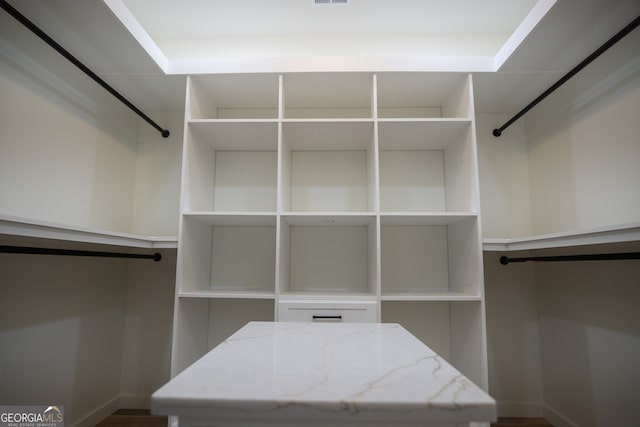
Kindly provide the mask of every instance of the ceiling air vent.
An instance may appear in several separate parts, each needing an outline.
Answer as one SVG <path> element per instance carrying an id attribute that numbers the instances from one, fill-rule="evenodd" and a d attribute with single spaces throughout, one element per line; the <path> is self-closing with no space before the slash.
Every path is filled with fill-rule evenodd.
<path id="1" fill-rule="evenodd" d="M 346 5 L 350 4 L 350 0 L 313 0 L 314 5 L 319 6 L 325 6 L 336 5 L 334 6 L 342 5 Z"/>

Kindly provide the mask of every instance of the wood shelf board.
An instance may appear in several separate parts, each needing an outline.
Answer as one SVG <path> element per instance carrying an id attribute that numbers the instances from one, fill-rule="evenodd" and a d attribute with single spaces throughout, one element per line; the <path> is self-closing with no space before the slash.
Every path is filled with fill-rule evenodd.
<path id="1" fill-rule="evenodd" d="M 478 214 L 473 212 L 440 212 L 436 213 L 398 212 L 385 212 L 380 215 L 380 222 L 382 226 L 398 226 L 439 225 L 451 225 L 459 222 L 477 219 Z"/>
<path id="2" fill-rule="evenodd" d="M 223 226 L 276 226 L 276 212 L 221 212 L 199 211 L 192 211 L 190 212 L 183 212 L 183 218 L 186 220 L 194 220 L 205 224 Z"/>
<path id="3" fill-rule="evenodd" d="M 336 125 L 336 126 L 348 124 L 352 124 L 356 125 L 366 123 L 373 125 L 375 119 L 371 118 L 361 118 L 357 117 L 349 118 L 342 118 L 339 117 L 335 118 L 283 118 L 282 120 L 283 126 L 287 126 L 298 125 L 306 124 L 307 126 L 322 125 Z"/>
<path id="4" fill-rule="evenodd" d="M 376 296 L 370 295 L 357 296 L 356 298 L 349 296 L 333 296 L 311 295 L 303 294 L 299 295 L 291 294 L 286 294 L 278 299 L 278 303 L 293 304 L 334 304 L 343 305 L 354 304 L 376 306 L 378 301 Z"/>
<path id="5" fill-rule="evenodd" d="M 435 292 L 431 293 L 427 292 L 421 293 L 416 292 L 414 293 L 409 292 L 403 293 L 387 293 L 383 292 L 380 298 L 383 301 L 444 301 L 459 302 L 464 301 L 475 302 L 479 302 L 482 300 L 481 296 L 451 292 Z"/>
<path id="6" fill-rule="evenodd" d="M 177 294 L 179 298 L 189 298 L 218 299 L 275 299 L 275 292 L 264 292 L 248 290 L 225 290 L 209 289 L 211 290 L 191 291 L 181 291 Z"/>
<path id="7" fill-rule="evenodd" d="M 281 215 L 283 221 L 292 226 L 367 226 L 371 224 L 375 221 L 375 215 L 367 212 L 342 213 L 330 212 L 320 214 L 317 213 L 292 212 Z"/>
<path id="8" fill-rule="evenodd" d="M 460 222 L 477 220 L 478 214 L 474 212 L 387 212 L 378 214 L 371 212 L 298 212 L 289 211 L 278 214 L 274 212 L 226 212 L 204 211 L 183 212 L 183 218 L 187 220 L 195 220 L 209 225 L 234 226 L 275 226 L 277 215 L 289 225 L 316 226 L 364 225 L 371 225 L 379 214 L 381 226 L 453 225 Z"/>
<path id="9" fill-rule="evenodd" d="M 169 236 L 146 236 L 103 230 L 78 227 L 44 221 L 4 215 L 0 215 L 0 235 L 16 236 L 55 241 L 62 241 L 126 247 L 133 248 L 162 249 L 177 249 L 177 237 Z"/>
<path id="10" fill-rule="evenodd" d="M 509 239 L 483 238 L 483 247 L 484 251 L 501 251 L 506 252 L 513 251 L 534 250 L 583 246 L 594 245 L 609 245 L 627 242 L 640 242 L 640 222 L 628 224 L 590 229 L 540 235 Z"/>
<path id="11" fill-rule="evenodd" d="M 270 124 L 275 125 L 280 121 L 276 118 L 203 118 L 193 118 L 187 120 L 187 124 L 193 128 L 203 128 L 201 129 L 220 127 L 232 127 L 238 125 L 243 125 L 240 127 L 255 125 L 257 126 Z"/>
<path id="12" fill-rule="evenodd" d="M 336 300 L 357 300 L 358 302 L 367 301 L 375 301 L 377 296 L 372 292 L 364 292 L 342 291 L 329 290 L 325 292 L 315 291 L 295 291 L 287 290 L 280 293 L 281 300 L 312 300 L 316 301 L 329 300 L 331 301 Z"/>

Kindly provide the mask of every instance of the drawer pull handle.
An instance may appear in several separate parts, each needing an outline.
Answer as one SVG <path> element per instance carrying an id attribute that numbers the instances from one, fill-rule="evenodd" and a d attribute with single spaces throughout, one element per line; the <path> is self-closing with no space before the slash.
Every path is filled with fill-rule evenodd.
<path id="1" fill-rule="evenodd" d="M 325 320 L 329 319 L 336 320 L 340 320 L 342 319 L 342 315 L 313 315 L 312 317 L 315 321 L 316 319 L 321 320 Z"/>

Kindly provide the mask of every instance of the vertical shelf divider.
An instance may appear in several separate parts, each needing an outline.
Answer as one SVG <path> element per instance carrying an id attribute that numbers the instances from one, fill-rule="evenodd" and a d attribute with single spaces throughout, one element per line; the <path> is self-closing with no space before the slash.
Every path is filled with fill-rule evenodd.
<path id="1" fill-rule="evenodd" d="M 375 242 L 374 244 L 376 253 L 375 256 L 375 290 L 378 322 L 382 322 L 382 314 L 381 297 L 382 293 L 381 272 L 381 240 L 380 235 L 381 231 L 380 218 L 380 160 L 378 108 L 378 76 L 374 73 L 372 76 L 372 100 L 371 102 L 374 134 L 374 178 L 373 176 L 374 200 L 373 206 L 375 217 Z"/>
<path id="2" fill-rule="evenodd" d="M 282 242 L 283 236 L 281 216 L 283 211 L 284 186 L 283 147 L 283 129 L 284 107 L 284 78 L 281 73 L 278 77 L 278 130 L 277 153 L 277 178 L 276 227 L 275 270 L 276 274 L 275 281 L 274 319 L 278 320 L 278 306 L 280 299 L 282 278 L 285 273 L 284 270 L 283 260 L 284 254 L 283 248 L 284 242 Z"/>

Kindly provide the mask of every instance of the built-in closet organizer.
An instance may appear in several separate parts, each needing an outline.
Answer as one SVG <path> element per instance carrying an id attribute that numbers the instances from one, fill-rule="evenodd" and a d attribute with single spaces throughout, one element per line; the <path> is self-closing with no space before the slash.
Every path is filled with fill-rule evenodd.
<path id="1" fill-rule="evenodd" d="M 481 387 L 487 388 L 487 366 L 477 162 L 471 75 L 439 73 L 298 73 L 284 74 L 199 75 L 188 77 L 172 370 L 174 376 L 250 320 L 399 322 Z"/>

